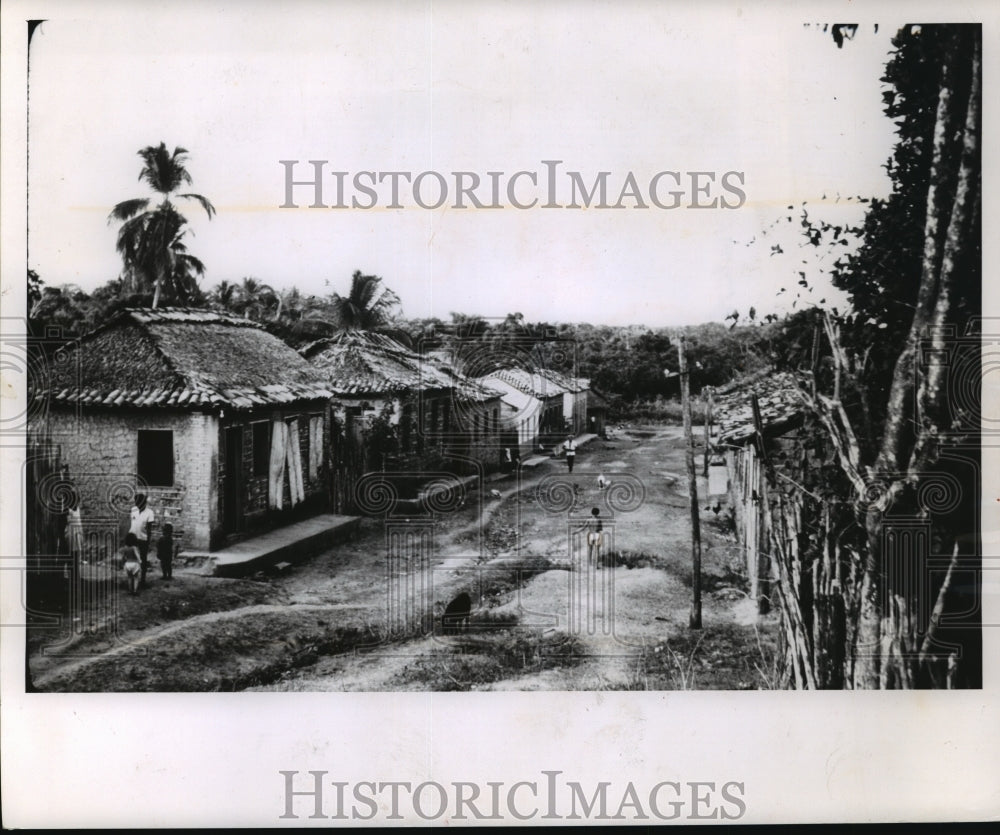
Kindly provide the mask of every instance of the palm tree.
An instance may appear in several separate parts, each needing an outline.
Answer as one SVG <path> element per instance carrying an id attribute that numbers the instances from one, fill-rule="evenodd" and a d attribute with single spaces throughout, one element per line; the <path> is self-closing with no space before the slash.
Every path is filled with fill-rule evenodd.
<path id="1" fill-rule="evenodd" d="M 244 317 L 259 321 L 264 320 L 264 313 L 274 306 L 280 307 L 280 300 L 271 286 L 258 280 L 254 276 L 243 277 L 242 283 L 239 288 L 239 297 L 238 308 Z"/>
<path id="2" fill-rule="evenodd" d="M 121 221 L 116 247 L 123 259 L 126 277 L 136 290 L 153 286 L 153 308 L 157 307 L 163 285 L 167 284 L 172 297 L 187 301 L 198 296 L 197 277 L 205 273 L 203 264 L 188 253 L 182 239 L 187 232 L 187 220 L 176 208 L 170 199 L 183 184 L 193 182 L 186 168 L 187 150 L 177 146 L 171 155 L 162 141 L 158 146 L 147 146 L 138 152 L 144 163 L 139 175 L 163 200 L 153 208 L 151 198 L 137 198 L 121 202 L 112 209 L 107 222 Z M 197 201 L 211 218 L 217 210 L 203 195 L 182 192 L 175 197 Z"/>
<path id="3" fill-rule="evenodd" d="M 409 334 L 397 324 L 400 302 L 398 296 L 391 290 L 384 286 L 380 277 L 372 275 L 363 275 L 359 269 L 353 273 L 350 292 L 345 297 L 335 292 L 326 299 L 307 298 L 302 306 L 302 314 L 294 327 L 298 334 L 309 333 L 314 339 L 331 336 L 339 332 L 364 331 L 381 333 L 407 345 L 411 342 Z"/>
<path id="4" fill-rule="evenodd" d="M 223 280 L 212 291 L 210 295 L 211 301 L 218 308 L 226 312 L 235 312 L 237 308 L 239 296 L 239 288 L 236 284 Z"/>
<path id="5" fill-rule="evenodd" d="M 350 292 L 346 297 L 336 293 L 331 294 L 331 306 L 335 324 L 341 330 L 382 330 L 391 324 L 400 302 L 398 295 L 383 285 L 381 278 L 373 275 L 364 275 L 358 270 L 353 273 Z"/>

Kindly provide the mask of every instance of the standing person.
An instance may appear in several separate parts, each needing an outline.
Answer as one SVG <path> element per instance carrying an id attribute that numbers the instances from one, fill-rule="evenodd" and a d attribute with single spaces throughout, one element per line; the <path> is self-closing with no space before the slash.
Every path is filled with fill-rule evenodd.
<path id="1" fill-rule="evenodd" d="M 130 532 L 125 536 L 125 542 L 120 551 L 130 595 L 135 595 L 139 587 L 141 570 L 140 557 L 136 536 Z"/>
<path id="2" fill-rule="evenodd" d="M 162 527 L 162 531 L 157 543 L 157 557 L 161 566 L 162 575 L 165 580 L 172 580 L 172 563 L 175 547 L 173 539 L 173 527 L 171 523 L 164 523 Z"/>
<path id="3" fill-rule="evenodd" d="M 567 439 L 564 444 L 565 455 L 569 474 L 572 473 L 575 460 L 576 446 L 575 441 L 572 436 L 567 436 Z"/>
<path id="4" fill-rule="evenodd" d="M 68 549 L 74 566 L 79 566 L 82 560 L 84 549 L 83 529 L 79 501 L 74 499 L 67 513 L 67 521 L 65 531 Z"/>
<path id="5" fill-rule="evenodd" d="M 576 531 L 584 533 L 587 547 L 587 567 L 600 567 L 601 555 L 601 547 L 603 540 L 603 523 L 600 518 L 600 510 L 595 506 L 591 511 L 591 516 L 583 521 Z"/>
<path id="6" fill-rule="evenodd" d="M 592 566 L 596 568 L 601 568 L 601 547 L 603 539 L 603 524 L 600 518 L 600 510 L 595 506 L 591 511 L 591 519 L 587 521 L 588 566 Z"/>
<path id="7" fill-rule="evenodd" d="M 140 588 L 145 587 L 148 564 L 148 557 L 150 530 L 152 525 L 155 521 L 155 513 L 148 507 L 146 495 L 139 492 L 136 496 L 136 503 L 131 510 L 131 522 L 129 532 L 136 537 L 141 566 Z"/>

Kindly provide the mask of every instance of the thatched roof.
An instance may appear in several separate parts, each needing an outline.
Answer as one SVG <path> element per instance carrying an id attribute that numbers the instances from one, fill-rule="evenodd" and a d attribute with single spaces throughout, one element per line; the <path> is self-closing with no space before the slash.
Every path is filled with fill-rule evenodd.
<path id="1" fill-rule="evenodd" d="M 361 331 L 346 331 L 332 338 L 320 340 L 304 347 L 300 352 L 313 368 L 322 375 L 326 383 L 338 396 L 386 395 L 411 391 L 424 391 L 455 388 L 455 381 L 451 376 L 395 340 L 382 334 Z"/>
<path id="2" fill-rule="evenodd" d="M 799 419 L 805 407 L 795 375 L 786 372 L 778 373 L 768 370 L 736 381 L 716 390 L 713 408 L 713 419 L 719 429 L 718 442 L 730 444 L 743 444 L 755 434 L 752 404 L 752 395 L 757 394 L 763 428 L 770 433 L 779 432 Z"/>
<path id="3" fill-rule="evenodd" d="M 125 309 L 119 316 L 84 337 L 50 368 L 49 387 L 37 396 L 48 397 L 55 403 L 120 407 L 167 407 L 218 410 L 224 407 L 241 410 L 306 400 L 329 399 L 333 394 L 324 381 L 297 352 L 253 322 L 210 311 L 180 308 L 144 309 Z"/>

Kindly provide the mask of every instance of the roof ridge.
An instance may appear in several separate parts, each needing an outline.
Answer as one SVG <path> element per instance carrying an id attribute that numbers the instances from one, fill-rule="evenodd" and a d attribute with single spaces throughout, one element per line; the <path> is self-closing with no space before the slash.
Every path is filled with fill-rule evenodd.
<path id="1" fill-rule="evenodd" d="M 159 308 L 129 307 L 123 308 L 123 312 L 129 315 L 141 324 L 146 325 L 162 323 L 206 323 L 221 324 L 236 327 L 247 327 L 266 331 L 265 327 L 260 323 L 246 317 L 238 317 L 228 312 L 207 308 L 180 306 L 168 306 Z"/>
<path id="2" fill-rule="evenodd" d="M 188 379 L 166 352 L 162 344 L 161 337 L 155 334 L 151 328 L 143 328 L 143 331 L 149 340 L 157 354 L 163 361 L 165 365 L 170 372 L 180 383 L 186 387 L 193 387 L 198 381 Z M 144 323 L 136 322 L 140 326 Z"/>

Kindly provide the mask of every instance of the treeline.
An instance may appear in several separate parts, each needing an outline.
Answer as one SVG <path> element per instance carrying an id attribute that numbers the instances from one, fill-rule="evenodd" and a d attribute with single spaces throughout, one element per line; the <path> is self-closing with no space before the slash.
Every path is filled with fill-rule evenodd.
<path id="1" fill-rule="evenodd" d="M 692 389 L 696 394 L 706 386 L 718 386 L 776 360 L 787 323 L 755 323 L 737 326 L 711 323 L 679 328 L 528 322 L 517 312 L 500 320 L 453 312 L 447 320 L 436 318 L 408 319 L 403 316 L 398 297 L 379 277 L 355 272 L 346 293 L 308 294 L 294 288 L 279 291 L 252 276 L 237 282 L 224 281 L 209 290 L 184 299 L 184 305 L 212 309 L 253 320 L 296 348 L 347 328 L 385 332 L 420 352 L 447 350 L 457 357 L 468 374 L 481 375 L 506 364 L 553 369 L 590 380 L 591 386 L 607 399 L 614 418 L 649 412 L 651 404 L 679 397 L 677 337 L 686 336 Z M 68 337 L 84 334 L 116 316 L 124 307 L 151 306 L 154 292 L 135 292 L 121 279 L 113 279 L 89 293 L 74 285 L 46 286 L 34 272 L 28 272 L 29 314 L 35 333 L 56 326 Z M 165 288 L 160 301 L 164 306 L 178 303 Z"/>

